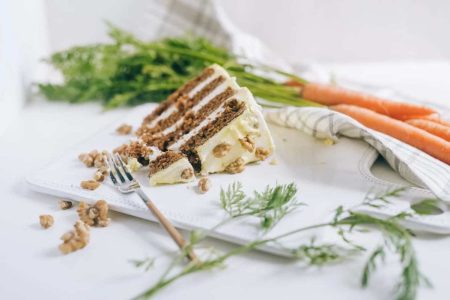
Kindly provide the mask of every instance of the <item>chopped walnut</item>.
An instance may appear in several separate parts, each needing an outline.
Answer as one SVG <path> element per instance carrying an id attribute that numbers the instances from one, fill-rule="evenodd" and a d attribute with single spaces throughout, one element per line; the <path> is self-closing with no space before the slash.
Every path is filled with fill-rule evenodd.
<path id="1" fill-rule="evenodd" d="M 83 248 L 89 243 L 90 234 L 89 230 L 89 226 L 82 221 L 78 220 L 74 226 L 74 230 L 68 232 L 64 234 L 61 238 L 64 242 L 58 247 L 63 254 L 67 254 Z"/>
<path id="2" fill-rule="evenodd" d="M 255 143 L 254 139 L 250 136 L 249 137 L 248 135 L 243 138 L 239 139 L 239 141 L 243 148 L 250 152 L 253 152 L 255 149 Z"/>
<path id="3" fill-rule="evenodd" d="M 116 131 L 118 134 L 122 135 L 126 135 L 130 134 L 132 130 L 132 126 L 127 124 L 123 124 L 117 128 Z"/>
<path id="4" fill-rule="evenodd" d="M 107 227 L 110 222 L 110 218 L 108 218 L 108 212 L 109 208 L 107 202 L 104 200 L 98 200 L 94 205 L 90 205 L 83 201 L 80 202 L 77 210 L 80 220 L 87 224 L 87 225 L 94 226 Z"/>
<path id="5" fill-rule="evenodd" d="M 54 224 L 54 218 L 50 215 L 41 215 L 40 217 L 39 215 L 40 224 L 42 227 L 46 229 L 50 227 Z"/>
<path id="6" fill-rule="evenodd" d="M 93 190 L 97 189 L 100 185 L 100 183 L 94 180 L 88 180 L 86 181 L 81 181 L 80 186 L 84 189 Z"/>
<path id="7" fill-rule="evenodd" d="M 97 150 L 92 150 L 91 152 L 87 153 L 83 153 L 78 156 L 78 157 L 86 166 L 87 167 L 92 167 L 94 166 L 98 168 L 104 166 L 105 164 L 104 156 L 103 155 L 104 153 Z"/>
<path id="8" fill-rule="evenodd" d="M 181 174 L 181 178 L 187 180 L 191 178 L 194 174 L 193 175 L 193 170 L 191 168 L 187 168 L 183 170 Z"/>
<path id="9" fill-rule="evenodd" d="M 86 167 L 93 167 L 94 165 L 94 160 L 90 155 L 86 153 L 83 153 L 78 156 L 79 160 L 83 162 L 84 163 Z"/>
<path id="10" fill-rule="evenodd" d="M 98 182 L 103 182 L 105 179 L 108 173 L 108 168 L 105 166 L 101 166 L 103 167 L 98 168 L 96 172 L 94 174 L 94 180 Z"/>
<path id="11" fill-rule="evenodd" d="M 103 182 L 105 178 L 105 175 L 101 172 L 100 171 L 96 171 L 94 175 L 94 180 L 98 182 Z"/>
<path id="12" fill-rule="evenodd" d="M 198 189 L 200 193 L 205 193 L 209 190 L 211 185 L 211 181 L 206 177 L 202 177 L 198 182 Z"/>
<path id="13" fill-rule="evenodd" d="M 269 150 L 259 147 L 257 149 L 256 147 L 255 156 L 260 160 L 264 160 L 269 156 L 271 152 Z"/>
<path id="14" fill-rule="evenodd" d="M 213 149 L 213 155 L 217 158 L 223 157 L 230 151 L 231 147 L 231 145 L 227 143 L 223 143 L 216 145 Z"/>
<path id="15" fill-rule="evenodd" d="M 70 201 L 65 200 L 61 200 L 60 199 L 59 204 L 60 209 L 65 210 L 70 209 L 73 205 L 74 204 Z"/>
<path id="16" fill-rule="evenodd" d="M 105 166 L 105 161 L 104 156 L 100 154 L 99 156 L 98 154 L 94 160 L 94 165 L 97 169 L 98 168 Z"/>
<path id="17" fill-rule="evenodd" d="M 244 170 L 245 166 L 245 163 L 243 159 L 241 158 L 239 158 L 237 159 L 231 163 L 225 168 L 225 172 L 232 174 L 239 173 L 240 173 Z"/>

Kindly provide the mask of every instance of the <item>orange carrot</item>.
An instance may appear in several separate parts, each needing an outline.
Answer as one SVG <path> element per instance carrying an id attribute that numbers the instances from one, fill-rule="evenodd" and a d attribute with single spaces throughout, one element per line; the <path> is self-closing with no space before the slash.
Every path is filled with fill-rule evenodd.
<path id="1" fill-rule="evenodd" d="M 444 120 L 437 114 L 432 114 L 425 116 L 419 119 L 423 119 L 431 121 L 445 126 L 450 127 L 450 122 Z"/>
<path id="2" fill-rule="evenodd" d="M 436 115 L 434 114 L 421 114 L 419 115 L 401 115 L 396 117 L 396 119 L 403 121 L 405 121 L 413 119 L 424 119 L 431 115 Z"/>
<path id="3" fill-rule="evenodd" d="M 350 105 L 341 104 L 330 107 L 332 109 L 347 115 L 358 121 L 367 127 L 381 132 L 393 137 L 421 150 L 434 157 L 450 165 L 450 143 L 441 138 L 431 134 L 424 130 L 415 127 L 402 121 L 396 120 L 368 109 Z"/>
<path id="4" fill-rule="evenodd" d="M 450 127 L 448 127 L 432 121 L 424 119 L 411 119 L 413 120 L 408 120 L 405 122 L 411 125 L 424 130 L 432 134 L 442 138 L 449 142 L 450 142 Z"/>
<path id="5" fill-rule="evenodd" d="M 422 115 L 428 115 L 436 112 L 433 109 L 420 105 L 410 103 L 396 102 L 384 99 L 366 94 L 329 85 L 314 83 L 308 83 L 302 88 L 301 96 L 306 99 L 314 101 L 327 106 L 342 104 L 348 104 L 363 107 L 388 116 L 395 118 L 402 116 L 413 115 L 413 116 Z"/>
<path id="6" fill-rule="evenodd" d="M 442 119 L 438 113 L 432 113 L 434 114 L 418 115 L 403 115 L 398 117 L 397 119 L 404 121 L 406 121 L 414 119 L 421 119 L 431 121 L 435 123 L 449 127 L 450 127 L 450 122 L 446 121 L 447 120 Z"/>

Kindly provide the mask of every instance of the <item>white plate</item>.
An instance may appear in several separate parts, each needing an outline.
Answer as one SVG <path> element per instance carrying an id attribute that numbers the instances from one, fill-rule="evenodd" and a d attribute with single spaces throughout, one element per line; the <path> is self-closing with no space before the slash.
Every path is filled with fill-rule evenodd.
<path id="1" fill-rule="evenodd" d="M 371 175 L 370 168 L 377 156 L 376 152 L 364 142 L 343 138 L 336 144 L 331 146 L 295 130 L 270 125 L 277 149 L 275 156 L 259 164 L 249 165 L 243 173 L 234 175 L 220 174 L 209 175 L 213 187 L 205 194 L 197 194 L 196 187 L 197 181 L 191 183 L 150 187 L 146 175 L 146 170 L 138 172 L 137 177 L 142 184 L 144 190 L 169 219 L 178 227 L 184 229 L 209 229 L 227 217 L 218 202 L 220 189 L 235 181 L 241 181 L 246 191 L 262 190 L 267 184 L 296 182 L 298 189 L 298 198 L 307 205 L 284 219 L 270 234 L 274 234 L 287 231 L 303 225 L 321 222 L 331 217 L 334 209 L 340 205 L 353 205 L 359 203 L 370 188 L 384 189 L 393 185 Z M 85 190 L 79 187 L 80 181 L 92 178 L 95 169 L 85 167 L 77 158 L 80 153 L 92 150 L 112 149 L 129 140 L 129 136 L 125 137 L 115 134 L 115 129 L 122 123 L 132 124 L 136 128 L 142 119 L 155 106 L 143 105 L 135 109 L 121 120 L 102 130 L 84 142 L 67 151 L 59 158 L 54 160 L 27 178 L 28 183 L 34 190 L 78 201 L 83 200 L 91 202 L 101 199 L 107 200 L 112 209 L 123 213 L 154 221 L 153 217 L 136 194 L 124 195 L 117 192 L 108 179 L 95 191 Z M 253 240 L 258 236 L 257 219 L 251 217 L 229 224 L 210 234 L 215 237 L 240 244 Z M 447 213 L 441 215 L 424 218 L 412 218 L 405 223 L 411 227 L 441 233 L 450 233 L 450 219 Z M 431 196 L 427 191 L 413 188 L 406 196 L 405 201 L 397 201 L 394 206 L 375 213 L 385 215 L 391 215 L 408 206 L 408 201 Z M 261 250 L 284 255 L 288 254 L 274 244 Z M 276 158 L 277 164 L 269 163 Z"/>

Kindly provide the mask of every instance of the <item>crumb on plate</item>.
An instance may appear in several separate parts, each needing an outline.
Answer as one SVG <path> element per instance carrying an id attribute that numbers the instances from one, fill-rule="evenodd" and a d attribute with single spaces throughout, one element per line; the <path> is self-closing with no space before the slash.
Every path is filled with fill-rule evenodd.
<path id="1" fill-rule="evenodd" d="M 121 135 L 126 135 L 130 134 L 132 130 L 132 126 L 127 124 L 123 124 L 116 129 L 116 133 L 120 134 Z"/>

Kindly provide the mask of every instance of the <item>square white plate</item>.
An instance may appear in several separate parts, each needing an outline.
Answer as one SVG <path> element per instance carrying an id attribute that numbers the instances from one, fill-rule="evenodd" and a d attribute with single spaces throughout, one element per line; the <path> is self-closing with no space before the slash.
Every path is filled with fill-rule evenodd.
<path id="1" fill-rule="evenodd" d="M 169 219 L 178 227 L 186 230 L 199 229 L 207 230 L 227 218 L 219 203 L 219 195 L 221 187 L 225 188 L 234 181 L 241 181 L 246 192 L 250 193 L 254 190 L 263 190 L 268 184 L 296 182 L 298 189 L 298 198 L 306 204 L 280 222 L 270 234 L 274 234 L 294 229 L 300 226 L 325 221 L 331 217 L 335 208 L 341 205 L 353 205 L 361 202 L 368 190 L 373 188 L 385 189 L 392 185 L 371 175 L 370 167 L 377 156 L 376 152 L 364 142 L 343 138 L 336 144 L 331 146 L 295 130 L 274 126 L 270 127 L 277 148 L 274 156 L 261 163 L 247 166 L 243 173 L 233 175 L 223 174 L 214 174 L 209 176 L 213 187 L 205 194 L 199 194 L 196 189 L 197 180 L 191 183 L 150 187 L 146 176 L 147 170 L 141 170 L 136 175 L 144 190 Z M 118 193 L 108 178 L 98 189 L 92 191 L 84 190 L 79 185 L 82 180 L 92 179 L 95 169 L 85 167 L 78 159 L 78 154 L 95 149 L 101 150 L 105 149 L 110 150 L 130 140 L 132 136 L 120 136 L 115 133 L 115 129 L 124 122 L 137 128 L 144 116 L 150 112 L 154 105 L 150 104 L 138 107 L 119 121 L 105 128 L 75 147 L 67 150 L 61 157 L 52 161 L 26 179 L 34 190 L 78 201 L 83 200 L 91 203 L 104 198 L 110 205 L 111 209 L 127 214 L 154 221 L 154 218 L 136 194 L 125 195 Z M 240 244 L 254 240 L 260 233 L 257 229 L 258 220 L 252 217 L 231 223 L 209 234 L 214 237 Z M 424 221 L 430 226 L 432 232 L 450 233 L 450 218 L 445 214 Z M 405 201 L 384 211 L 386 215 L 395 214 L 398 209 L 403 209 L 410 204 Z M 261 250 L 283 255 L 289 254 L 276 245 L 270 245 Z M 429 196 L 427 192 L 415 188 L 411 198 Z M 424 219 L 408 221 L 411 227 L 423 224 Z"/>

